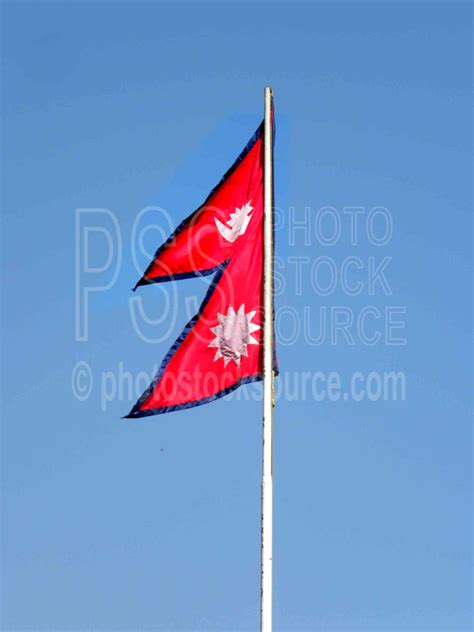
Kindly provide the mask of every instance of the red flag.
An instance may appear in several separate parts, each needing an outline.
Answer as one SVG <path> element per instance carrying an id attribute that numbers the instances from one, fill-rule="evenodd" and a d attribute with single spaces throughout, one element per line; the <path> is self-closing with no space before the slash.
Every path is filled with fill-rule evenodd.
<path id="1" fill-rule="evenodd" d="M 169 351 L 153 381 L 137 402 L 128 416 L 133 418 L 174 411 L 207 403 L 227 394 L 243 384 L 262 379 L 263 303 L 263 123 L 231 167 L 203 204 L 183 222 L 160 248 L 137 286 L 153 283 L 211 274 L 215 275 L 197 315 L 193 317 Z"/>

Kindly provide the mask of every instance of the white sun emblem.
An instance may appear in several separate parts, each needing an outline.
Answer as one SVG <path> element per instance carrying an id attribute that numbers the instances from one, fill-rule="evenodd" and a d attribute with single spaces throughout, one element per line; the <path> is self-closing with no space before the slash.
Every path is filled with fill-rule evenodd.
<path id="1" fill-rule="evenodd" d="M 231 305 L 228 309 L 227 315 L 217 314 L 219 323 L 216 327 L 212 327 L 211 330 L 217 337 L 207 346 L 213 348 L 217 348 L 214 361 L 223 358 L 225 367 L 232 360 L 240 367 L 241 356 L 248 356 L 247 345 L 258 345 L 258 341 L 251 335 L 261 327 L 251 322 L 257 311 L 252 311 L 247 314 L 245 312 L 245 307 L 242 303 L 237 313 Z"/>
<path id="2" fill-rule="evenodd" d="M 241 235 L 245 233 L 251 218 L 250 214 L 253 208 L 250 204 L 251 200 L 240 208 L 236 208 L 234 213 L 230 213 L 230 219 L 226 222 L 227 226 L 221 222 L 216 218 L 214 218 L 217 229 L 223 238 L 230 242 L 234 242 Z"/>

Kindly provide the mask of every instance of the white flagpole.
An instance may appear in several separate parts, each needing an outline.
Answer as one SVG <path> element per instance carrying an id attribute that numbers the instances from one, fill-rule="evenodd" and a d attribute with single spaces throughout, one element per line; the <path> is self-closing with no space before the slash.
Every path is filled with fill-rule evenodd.
<path id="1" fill-rule="evenodd" d="M 273 382 L 274 378 L 273 371 L 273 136 L 272 113 L 272 89 L 266 86 L 264 93 L 264 323 L 263 338 L 264 342 L 263 363 L 263 419 L 262 440 L 263 444 L 262 465 L 262 482 L 261 491 L 262 497 L 261 520 L 261 607 L 260 628 L 261 632 L 271 632 L 272 628 L 272 547 L 273 497 L 272 463 L 273 459 Z"/>

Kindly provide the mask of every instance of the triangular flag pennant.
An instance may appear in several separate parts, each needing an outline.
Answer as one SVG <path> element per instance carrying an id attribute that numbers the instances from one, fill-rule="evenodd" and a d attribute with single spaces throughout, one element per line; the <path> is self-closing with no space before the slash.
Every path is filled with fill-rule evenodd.
<path id="1" fill-rule="evenodd" d="M 263 123 L 231 167 L 203 204 L 183 222 L 160 248 L 136 287 L 148 284 L 211 274 L 215 275 L 199 311 L 186 326 L 167 354 L 155 378 L 128 415 L 133 418 L 174 411 L 207 403 L 225 395 L 243 384 L 262 379 L 263 303 Z"/>

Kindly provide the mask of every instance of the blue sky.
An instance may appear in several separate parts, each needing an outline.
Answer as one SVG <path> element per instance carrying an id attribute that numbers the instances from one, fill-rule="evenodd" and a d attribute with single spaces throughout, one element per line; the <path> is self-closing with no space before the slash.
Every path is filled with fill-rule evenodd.
<path id="1" fill-rule="evenodd" d="M 258 629 L 261 412 L 257 385 L 243 388 L 236 399 L 136 422 L 121 419 L 135 401 L 127 392 L 104 401 L 103 385 L 118 384 L 121 368 L 132 375 L 153 371 L 203 296 L 209 279 L 140 290 L 145 312 L 155 319 L 166 313 L 163 305 L 177 305 L 176 314 L 145 330 L 164 339 L 155 345 L 141 341 L 130 319 L 130 289 L 139 276 L 133 261 L 130 236 L 136 215 L 150 203 L 165 208 L 174 226 L 204 199 L 262 120 L 263 86 L 273 85 L 277 113 L 276 198 L 283 220 L 275 236 L 282 290 L 276 295 L 282 392 L 275 411 L 274 629 L 283 631 L 396 632 L 466 631 L 471 629 L 471 221 L 471 6 L 462 2 L 164 3 L 126 2 L 5 2 L 2 6 L 2 165 L 2 402 L 2 625 L 4 630 L 140 630 L 245 632 Z M 114 286 L 90 297 L 88 341 L 75 340 L 75 211 L 78 207 L 112 210 L 120 228 L 123 257 Z M 405 399 L 323 400 L 291 390 L 303 373 L 337 373 L 345 387 L 354 373 L 383 375 L 393 370 L 406 376 Z M 316 345 L 304 332 L 309 326 L 314 337 L 332 308 L 343 308 L 356 319 L 368 305 L 381 317 L 370 321 L 370 333 L 382 332 L 377 345 L 366 345 L 352 326 L 353 345 L 340 333 L 333 345 L 329 333 Z M 329 295 L 319 293 L 310 270 L 325 256 L 320 278 L 353 256 L 363 265 L 349 279 L 363 284 L 360 295 L 350 296 L 339 281 Z M 388 243 L 376 246 L 367 234 L 367 219 L 372 208 L 383 207 L 394 224 Z M 88 363 L 94 386 L 86 402 L 74 398 L 70 378 L 78 362 Z M 321 243 L 314 226 L 320 208 L 331 207 L 322 226 L 328 235 L 335 214 L 341 221 L 341 236 L 333 246 Z M 395 308 L 403 324 L 396 332 L 406 344 L 386 344 L 387 311 Z M 361 207 L 358 241 L 352 245 L 346 207 Z M 370 290 L 368 267 L 386 258 L 385 285 L 379 279 Z M 104 262 L 104 240 L 91 236 L 91 257 L 97 266 Z M 296 285 L 294 257 L 305 257 L 300 292 Z M 160 245 L 160 235 L 150 230 L 144 238 L 149 251 Z M 303 219 L 308 206 L 308 234 L 291 226 Z M 383 230 L 380 213 L 372 230 Z M 98 225 L 111 230 L 102 215 Z"/>

